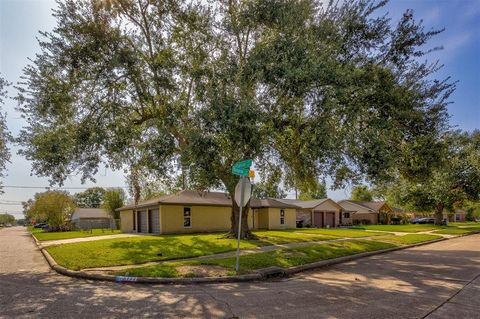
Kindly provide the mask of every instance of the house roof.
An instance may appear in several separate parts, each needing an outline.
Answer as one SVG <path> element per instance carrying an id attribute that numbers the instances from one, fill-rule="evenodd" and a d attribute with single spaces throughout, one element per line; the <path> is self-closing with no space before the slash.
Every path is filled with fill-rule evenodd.
<path id="1" fill-rule="evenodd" d="M 279 201 L 286 204 L 294 205 L 300 208 L 309 209 L 315 208 L 327 200 L 329 199 L 327 198 L 323 198 L 325 199 L 311 200 L 306 200 L 286 199 L 278 199 L 278 201 Z"/>
<path id="2" fill-rule="evenodd" d="M 232 206 L 231 198 L 226 194 L 228 193 L 218 192 L 183 190 L 175 194 L 170 195 L 166 195 L 138 203 L 137 205 L 132 204 L 119 208 L 118 211 L 127 210 L 135 208 L 139 208 L 157 205 L 162 204 L 171 204 L 194 205 Z"/>
<path id="3" fill-rule="evenodd" d="M 387 203 L 384 201 L 364 201 L 346 200 L 342 200 L 337 203 L 341 206 L 343 205 L 341 204 L 346 202 L 354 204 L 372 211 L 373 212 L 379 212 L 379 210 Z"/>
<path id="4" fill-rule="evenodd" d="M 108 212 L 103 209 L 99 208 L 76 208 L 72 214 L 71 218 L 72 220 L 84 218 L 111 218 L 111 217 L 108 213 Z"/>
<path id="5" fill-rule="evenodd" d="M 116 209 L 120 211 L 164 204 L 193 205 L 201 205 L 224 206 L 231 207 L 232 203 L 231 197 L 227 193 L 221 192 L 205 192 L 188 190 L 184 190 L 175 194 L 162 196 L 145 201 L 140 202 L 136 205 L 132 204 Z M 296 205 L 288 202 L 283 202 L 283 200 L 271 198 L 267 199 L 260 199 L 252 198 L 250 205 L 251 208 L 260 208 L 264 207 L 279 208 L 300 208 Z"/>
<path id="6" fill-rule="evenodd" d="M 267 199 L 257 199 L 253 198 L 250 203 L 250 207 L 253 208 L 299 208 L 298 206 L 288 203 L 286 203 L 279 199 L 275 199 L 271 198 Z"/>
<path id="7" fill-rule="evenodd" d="M 308 209 L 313 209 L 318 206 L 327 202 L 331 202 L 332 204 L 340 209 L 343 208 L 337 203 L 329 198 L 323 198 L 325 199 L 310 200 L 306 200 L 286 199 L 277 199 L 277 201 L 284 202 L 282 203 L 293 205 L 297 207 L 297 208 Z"/>

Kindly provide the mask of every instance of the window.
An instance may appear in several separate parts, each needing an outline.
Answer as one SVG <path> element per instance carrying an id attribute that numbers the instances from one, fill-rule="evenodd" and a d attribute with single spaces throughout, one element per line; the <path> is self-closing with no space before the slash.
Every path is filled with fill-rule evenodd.
<path id="1" fill-rule="evenodd" d="M 183 223 L 185 228 L 191 227 L 191 208 L 189 207 L 184 207 L 183 218 Z"/>
<path id="2" fill-rule="evenodd" d="M 457 222 L 461 220 L 460 214 L 455 214 L 455 221 L 457 221 Z"/>
<path id="3" fill-rule="evenodd" d="M 136 230 L 136 214 L 137 213 L 133 212 L 133 230 Z"/>
<path id="4" fill-rule="evenodd" d="M 280 210 L 280 224 L 283 225 L 285 224 L 285 212 L 284 210 Z"/>
<path id="5" fill-rule="evenodd" d="M 351 213 L 347 212 L 345 213 L 344 213 L 343 217 L 346 218 L 350 218 L 350 214 Z"/>

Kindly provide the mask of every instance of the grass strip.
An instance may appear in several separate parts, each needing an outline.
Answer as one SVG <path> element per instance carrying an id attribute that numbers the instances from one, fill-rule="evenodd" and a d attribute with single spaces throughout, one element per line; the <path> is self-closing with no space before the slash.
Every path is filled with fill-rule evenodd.
<path id="1" fill-rule="evenodd" d="M 383 241 L 385 241 L 399 245 L 406 245 L 429 241 L 442 238 L 441 236 L 428 234 L 406 234 L 408 235 L 399 236 L 391 235 L 378 237 L 376 240 Z"/>
<path id="2" fill-rule="evenodd" d="M 381 236 L 386 234 L 381 233 L 369 232 L 364 230 L 356 229 L 335 229 L 313 228 L 303 228 L 294 230 L 297 233 L 303 233 L 323 235 L 335 237 L 352 238 L 356 238 L 376 236 Z"/>
<path id="3" fill-rule="evenodd" d="M 366 240 L 358 240 L 354 241 L 350 241 L 329 243 L 289 249 L 284 249 L 268 252 L 258 253 L 242 256 L 240 259 L 240 274 L 249 273 L 258 269 L 274 266 L 282 267 L 286 268 L 334 258 L 372 251 L 395 247 L 395 244 L 389 243 Z M 196 266 L 200 265 L 211 266 L 219 266 L 225 269 L 227 275 L 233 275 L 235 267 L 235 257 L 227 258 L 178 262 L 168 262 L 158 265 L 136 268 L 115 272 L 118 275 L 123 275 L 145 277 L 191 277 L 197 275 L 194 273 L 182 273 L 178 271 L 179 267 L 186 266 Z"/>
<path id="4" fill-rule="evenodd" d="M 433 233 L 442 234 L 459 235 L 472 233 L 476 232 L 480 232 L 480 227 L 466 227 L 464 228 L 448 228 L 436 231 Z"/>

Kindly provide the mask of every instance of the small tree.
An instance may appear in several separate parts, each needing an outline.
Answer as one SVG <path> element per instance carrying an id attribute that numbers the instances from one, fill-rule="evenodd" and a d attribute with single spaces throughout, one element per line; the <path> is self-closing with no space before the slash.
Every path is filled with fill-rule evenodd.
<path id="1" fill-rule="evenodd" d="M 97 208 L 101 207 L 105 190 L 104 188 L 100 187 L 92 187 L 94 188 L 89 188 L 83 192 L 77 193 L 74 196 L 75 201 L 78 207 L 87 208 Z"/>
<path id="2" fill-rule="evenodd" d="M 7 213 L 3 213 L 1 214 L 0 215 L 0 224 L 12 224 L 12 226 L 15 222 L 15 218 L 14 216 Z"/>
<path id="3" fill-rule="evenodd" d="M 115 219 L 120 219 L 119 214 L 116 210 L 124 205 L 124 201 L 126 196 L 124 190 L 120 188 L 112 188 L 106 190 L 103 197 L 103 203 L 102 207 Z"/>
<path id="4" fill-rule="evenodd" d="M 282 177 L 283 171 L 277 166 L 272 166 L 266 165 L 264 166 L 260 166 L 261 169 L 259 173 L 261 181 L 253 185 L 253 197 L 263 199 L 268 198 L 284 198 L 287 196 L 281 186 Z"/>
<path id="5" fill-rule="evenodd" d="M 325 183 L 319 182 L 315 180 L 313 183 L 309 184 L 302 184 L 300 190 L 299 199 L 304 200 L 322 199 L 327 197 L 326 188 L 326 187 Z"/>
<path id="6" fill-rule="evenodd" d="M 358 185 L 360 186 L 356 186 L 352 189 L 351 198 L 352 200 L 361 201 L 372 201 L 374 197 L 374 194 L 367 186 L 363 185 Z"/>
<path id="7" fill-rule="evenodd" d="M 64 191 L 49 191 L 35 194 L 34 198 L 35 199 L 24 203 L 24 215 L 30 219 L 34 218 L 38 220 L 45 220 L 49 225 L 51 230 L 59 230 L 60 228 L 71 215 L 75 209 L 76 205 L 70 194 Z"/>

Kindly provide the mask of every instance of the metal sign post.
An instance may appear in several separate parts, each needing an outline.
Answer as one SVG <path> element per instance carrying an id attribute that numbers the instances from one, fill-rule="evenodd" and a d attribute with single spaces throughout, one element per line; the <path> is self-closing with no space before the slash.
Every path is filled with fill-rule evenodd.
<path id="1" fill-rule="evenodd" d="M 241 176 L 240 180 L 235 189 L 235 200 L 238 205 L 240 209 L 239 212 L 238 229 L 237 242 L 236 263 L 235 267 L 236 273 L 238 273 L 239 267 L 240 248 L 240 244 L 242 224 L 242 219 L 243 207 L 247 204 L 250 199 L 251 195 L 251 185 L 249 177 L 250 175 L 250 167 L 252 164 L 252 160 L 246 160 L 235 164 L 232 169 L 233 173 Z"/>
<path id="2" fill-rule="evenodd" d="M 241 232 L 242 216 L 243 207 L 244 195 L 245 182 L 244 182 L 246 178 L 242 177 L 240 181 L 240 200 L 239 207 L 240 205 L 239 217 L 238 228 L 237 245 L 236 260 L 236 264 L 235 268 L 237 274 L 238 273 L 239 267 L 240 247 Z"/>

